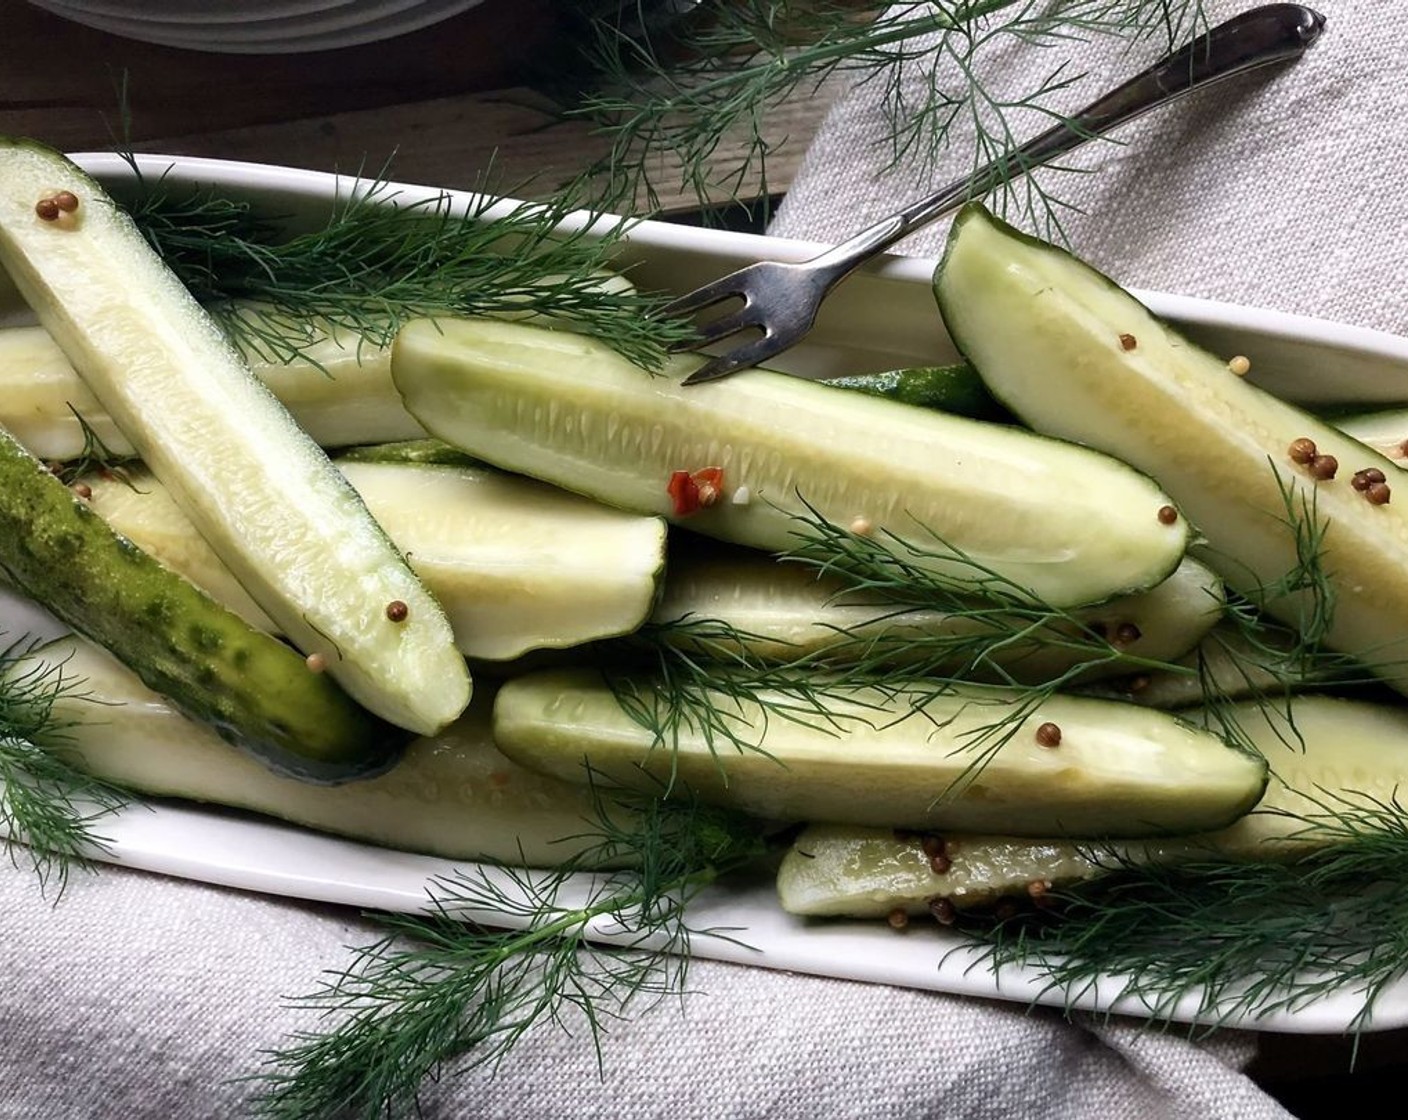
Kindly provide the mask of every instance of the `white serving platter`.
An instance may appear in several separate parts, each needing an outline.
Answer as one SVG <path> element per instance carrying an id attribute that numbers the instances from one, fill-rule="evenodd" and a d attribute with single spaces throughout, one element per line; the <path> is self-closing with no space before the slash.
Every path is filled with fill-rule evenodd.
<path id="1" fill-rule="evenodd" d="M 375 848 L 240 814 L 161 802 L 135 805 L 102 823 L 111 845 L 103 858 L 135 868 L 246 890 L 372 909 L 412 912 L 425 908 L 429 883 L 457 866 L 444 860 Z M 756 966 L 944 992 L 1139 1015 L 1148 1009 L 1120 997 L 1118 976 L 1074 994 L 1051 990 L 1038 975 L 1014 968 L 995 976 L 976 951 L 945 930 L 917 924 L 901 934 L 873 921 L 813 923 L 790 917 L 777 906 L 771 881 L 765 876 L 711 890 L 692 904 L 692 927 L 728 929 L 728 937 L 696 937 L 691 946 L 697 956 Z M 1408 339 L 1301 317 L 1155 293 L 1140 293 L 1150 307 L 1219 352 L 1247 354 L 1261 383 L 1298 401 L 1408 403 Z M 853 278 L 830 299 L 811 338 L 775 364 L 811 376 L 944 361 L 955 357 L 929 291 L 934 261 L 883 257 Z M 648 222 L 636 225 L 621 256 L 640 285 L 683 291 L 759 257 L 800 261 L 820 251 L 817 245 Z M 273 214 L 315 221 L 346 181 L 321 173 L 200 159 L 140 157 L 143 174 L 250 198 Z M 1196 993 L 1182 1000 L 1172 1018 L 1284 1032 L 1339 1033 L 1354 1027 L 1363 1007 L 1362 992 L 1344 989 L 1296 1009 L 1230 1016 L 1200 1008 Z M 0 593 L 0 632 L 55 637 L 62 629 L 30 604 Z M 1408 1027 L 1407 979 L 1381 993 L 1365 1030 Z M 114 155 L 78 156 L 83 165 L 119 192 L 131 169 Z M 406 203 L 442 192 L 410 186 L 395 188 Z M 451 195 L 461 205 L 471 196 Z"/>

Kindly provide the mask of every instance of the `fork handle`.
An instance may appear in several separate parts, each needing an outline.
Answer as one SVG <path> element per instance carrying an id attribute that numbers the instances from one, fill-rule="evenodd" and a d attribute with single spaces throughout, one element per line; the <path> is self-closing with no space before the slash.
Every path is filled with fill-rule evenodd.
<path id="1" fill-rule="evenodd" d="M 1297 59 L 1318 39 L 1326 20 L 1309 7 L 1282 3 L 1252 9 L 1221 24 L 1014 151 L 871 226 L 806 263 L 809 271 L 816 269 L 818 285 L 827 291 L 871 256 L 969 200 L 983 196 L 995 185 L 1027 172 L 1190 91 L 1269 64 Z"/>

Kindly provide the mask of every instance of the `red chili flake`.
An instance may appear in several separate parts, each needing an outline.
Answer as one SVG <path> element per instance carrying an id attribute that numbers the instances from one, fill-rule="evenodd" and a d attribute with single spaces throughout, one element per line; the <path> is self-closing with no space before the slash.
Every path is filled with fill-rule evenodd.
<path id="1" fill-rule="evenodd" d="M 696 513 L 700 507 L 698 486 L 688 471 L 674 471 L 671 475 L 666 491 L 672 499 L 675 516 L 684 517 Z"/>

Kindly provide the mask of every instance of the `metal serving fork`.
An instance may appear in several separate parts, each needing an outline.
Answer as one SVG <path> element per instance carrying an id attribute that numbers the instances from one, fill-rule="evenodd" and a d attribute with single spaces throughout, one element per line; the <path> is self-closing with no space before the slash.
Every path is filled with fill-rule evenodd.
<path id="1" fill-rule="evenodd" d="M 760 262 L 749 265 L 665 305 L 658 315 L 686 317 L 731 299 L 743 299 L 743 306 L 699 325 L 696 337 L 678 344 L 677 350 L 694 350 L 742 332 L 763 333 L 708 361 L 684 380 L 685 386 L 711 381 L 763 362 L 795 344 L 812 328 L 821 303 L 830 290 L 868 259 L 919 228 L 1017 174 L 1024 173 L 1190 91 L 1267 64 L 1297 60 L 1320 35 L 1326 21 L 1315 10 L 1296 4 L 1274 4 L 1256 8 L 1217 26 L 1173 54 L 1008 155 L 879 222 L 815 258 L 800 263 Z"/>

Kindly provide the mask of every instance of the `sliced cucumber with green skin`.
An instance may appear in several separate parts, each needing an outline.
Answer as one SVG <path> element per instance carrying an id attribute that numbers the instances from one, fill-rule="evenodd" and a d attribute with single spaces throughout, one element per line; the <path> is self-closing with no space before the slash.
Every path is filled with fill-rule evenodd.
<path id="1" fill-rule="evenodd" d="M 84 770 L 124 788 L 147 795 L 214 803 L 246 810 L 369 843 L 448 858 L 552 866 L 580 853 L 593 816 L 593 795 L 581 787 L 537 775 L 512 763 L 494 747 L 490 734 L 491 689 L 479 696 L 463 717 L 437 736 L 414 740 L 390 771 L 358 783 L 332 787 L 318 786 L 269 772 L 180 714 L 115 660 L 87 642 L 69 637 L 8 664 L 9 674 L 57 672 L 74 687 L 57 695 L 53 715 L 71 724 L 66 755 Z"/>
<path id="2" fill-rule="evenodd" d="M 883 649 L 892 663 L 901 665 L 927 653 L 915 642 L 952 640 L 956 650 L 964 638 L 990 640 L 986 660 L 1021 681 L 1049 681 L 1103 654 L 1091 644 L 1090 634 L 1107 635 L 1111 660 L 1091 665 L 1089 676 L 1108 676 L 1131 672 L 1131 658 L 1168 662 L 1186 653 L 1213 627 L 1226 605 L 1221 580 L 1202 564 L 1186 558 L 1172 576 L 1150 590 L 1070 612 L 1070 623 L 1033 630 L 1031 620 L 1012 616 L 1005 622 L 986 611 L 982 619 L 932 610 L 900 610 L 863 592 L 848 592 L 840 582 L 819 576 L 814 570 L 741 548 L 674 547 L 663 597 L 650 619 L 662 625 L 692 619 L 724 622 L 740 634 L 740 644 L 755 656 L 783 661 L 833 650 L 839 656 L 873 657 Z M 688 649 L 699 645 L 688 626 L 663 629 L 661 639 Z M 1074 644 L 1069 640 L 1081 626 L 1089 632 L 1085 641 Z M 972 649 L 965 647 L 955 655 L 972 657 Z"/>
<path id="3" fill-rule="evenodd" d="M 976 370 L 967 362 L 942 366 L 914 367 L 877 373 L 825 379 L 825 384 L 889 399 L 914 406 L 932 409 L 983 420 L 1011 420 L 1011 415 L 992 396 Z"/>
<path id="4" fill-rule="evenodd" d="M 1297 516 L 1325 525 L 1320 559 L 1336 595 L 1328 646 L 1366 661 L 1401 692 L 1408 685 L 1408 500 L 1376 504 L 1351 482 L 1362 469 L 1379 469 L 1393 481 L 1395 465 L 1347 435 L 1244 381 L 1222 361 L 1190 344 L 1107 278 L 1062 250 L 1022 235 L 973 205 L 957 217 L 935 282 L 939 305 L 951 335 L 1000 400 L 1034 428 L 1110 452 L 1157 478 L 1208 542 L 1206 559 L 1236 589 L 1253 596 L 1297 567 L 1297 536 L 1288 525 L 1288 501 Z M 1305 591 L 1267 605 L 1274 615 L 1295 626 L 1308 608 Z M 1299 440 L 1313 442 L 1315 454 L 1338 461 L 1333 479 L 1317 480 L 1311 470 L 1328 473 L 1329 462 L 1298 464 Z"/>
<path id="5" fill-rule="evenodd" d="M 870 688 L 825 695 L 825 708 L 836 722 L 810 725 L 766 714 L 760 704 L 719 693 L 707 697 L 718 710 L 738 715 L 734 730 L 757 750 L 738 750 L 720 741 L 716 755 L 693 725 L 680 728 L 678 745 L 663 742 L 624 711 L 612 689 L 593 671 L 531 674 L 505 683 L 495 702 L 495 737 L 504 753 L 530 768 L 570 780 L 587 781 L 589 773 L 632 788 L 655 789 L 669 780 L 711 802 L 779 820 L 826 820 L 908 827 L 1011 831 L 1029 835 L 1153 835 L 1220 828 L 1249 810 L 1261 796 L 1266 780 L 1266 763 L 1162 712 L 1103 701 L 1058 696 L 1019 714 L 1012 706 L 1021 693 L 973 686 L 914 705 L 914 698 Z M 1020 721 L 1012 737 L 975 772 L 974 735 L 1006 716 Z M 1047 723 L 1058 729 L 1059 745 L 1043 746 L 1038 733 Z"/>
<path id="6" fill-rule="evenodd" d="M 671 517 L 704 534 L 774 552 L 797 545 L 798 518 L 819 516 L 844 529 L 857 524 L 928 552 L 904 558 L 925 568 L 973 581 L 975 569 L 953 558 L 955 549 L 1034 595 L 1059 606 L 1093 602 L 1157 584 L 1176 568 L 1188 540 L 1186 523 L 1159 519 L 1169 499 L 1145 477 L 1102 455 L 1010 428 L 928 411 L 762 370 L 688 389 L 678 382 L 700 359 L 680 358 L 664 376 L 651 377 L 593 339 L 516 324 L 478 320 L 414 321 L 401 330 L 393 350 L 393 376 L 411 412 L 435 435 L 482 459 L 629 510 Z M 673 475 L 721 469 L 716 504 L 678 513 L 668 491 Z"/>
<path id="7" fill-rule="evenodd" d="M 1408 467 L 1408 409 L 1394 409 L 1339 417 L 1331 421 L 1334 427 L 1356 440 L 1366 445 L 1393 462 L 1401 469 Z"/>
<path id="8" fill-rule="evenodd" d="M 1389 803 L 1408 781 L 1408 712 L 1387 706 L 1323 697 L 1304 697 L 1293 702 L 1294 730 L 1283 713 L 1253 705 L 1238 706 L 1231 713 L 1273 765 L 1274 775 L 1258 808 L 1226 829 L 1191 837 L 1122 843 L 1112 848 L 1096 840 L 1024 839 L 1008 835 L 952 835 L 941 838 L 947 870 L 935 871 L 922 837 L 897 837 L 894 830 L 837 825 L 812 825 L 799 836 L 779 867 L 778 890 L 784 910 L 806 916 L 882 917 L 897 909 L 923 914 L 933 899 L 948 899 L 957 909 L 988 905 L 1006 897 L 1026 898 L 1031 883 L 1058 887 L 1097 877 L 1121 863 L 1177 864 L 1210 859 L 1249 861 L 1287 858 L 1310 851 L 1302 820 L 1281 813 L 1319 814 L 1339 796 L 1365 795 Z"/>
<path id="9" fill-rule="evenodd" d="M 423 435 L 423 428 L 407 413 L 390 379 L 390 350 L 345 332 L 333 332 L 309 325 L 312 341 L 301 358 L 283 363 L 241 347 L 253 373 L 266 384 L 304 430 L 319 444 L 329 448 L 413 439 Z M 0 423 L 40 458 L 63 461 L 78 458 L 84 451 L 85 436 L 79 416 L 114 454 L 132 455 L 132 446 L 75 371 L 55 340 L 41 326 L 0 328 Z"/>
<path id="10" fill-rule="evenodd" d="M 469 701 L 470 679 L 443 613 L 377 526 L 351 487 L 257 378 L 219 328 L 145 242 L 130 220 L 89 176 L 55 152 L 30 143 L 0 140 L 0 259 L 43 324 L 140 455 L 257 602 L 303 652 L 323 658 L 329 672 L 358 702 L 392 722 L 423 734 L 438 730 L 456 717 Z M 77 201 L 76 209 L 45 215 L 60 196 Z"/>
<path id="11" fill-rule="evenodd" d="M 87 505 L 4 432 L 0 430 L 0 571 L 16 588 L 41 603 L 63 622 L 105 647 L 185 713 L 212 726 L 223 737 L 280 770 L 319 780 L 343 780 L 385 768 L 406 736 L 360 708 L 328 677 L 311 671 L 301 656 L 284 644 L 255 629 L 108 527 Z"/>
<path id="12" fill-rule="evenodd" d="M 339 463 L 357 462 L 380 463 L 412 463 L 430 465 L 481 467 L 485 464 L 457 448 L 437 439 L 427 438 L 357 446 L 340 452 L 337 458 Z"/>
<path id="13" fill-rule="evenodd" d="M 536 482 L 483 467 L 338 460 L 339 467 L 448 615 L 458 648 L 469 657 L 504 661 L 534 649 L 563 648 L 634 631 L 646 620 L 657 598 L 665 567 L 665 524 L 659 519 L 623 513 Z M 262 630 L 279 630 L 249 597 L 158 481 L 139 468 L 126 471 L 127 479 L 85 476 L 92 508 L 114 528 Z"/>

